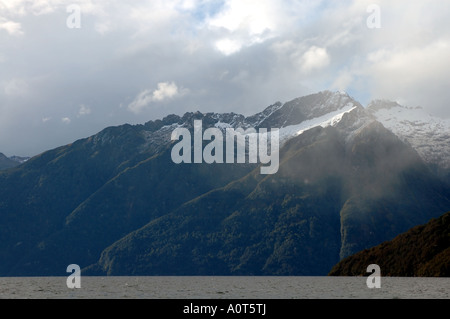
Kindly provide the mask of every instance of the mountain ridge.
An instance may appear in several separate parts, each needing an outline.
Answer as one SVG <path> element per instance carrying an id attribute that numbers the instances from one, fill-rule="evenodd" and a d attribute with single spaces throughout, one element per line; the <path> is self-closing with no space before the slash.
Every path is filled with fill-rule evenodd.
<path id="1" fill-rule="evenodd" d="M 438 118 L 427 113 L 420 107 L 409 107 L 403 106 L 395 102 L 384 100 L 376 100 L 369 103 L 366 110 L 386 127 L 393 132 L 403 140 L 411 145 L 430 166 L 434 170 L 437 175 L 441 176 L 445 181 L 450 182 L 450 145 L 448 141 L 450 140 L 450 120 Z"/>
<path id="2" fill-rule="evenodd" d="M 374 247 L 361 251 L 342 260 L 332 268 L 329 274 L 331 276 L 362 276 L 367 275 L 365 268 L 370 264 L 377 264 L 381 267 L 381 276 L 404 276 L 415 277 L 419 276 L 432 277 L 448 277 L 450 273 L 450 211 L 440 216 L 432 219 L 425 224 L 416 226 L 388 241 L 382 243 Z"/>
<path id="3" fill-rule="evenodd" d="M 303 275 L 326 274 L 344 249 L 356 251 L 360 248 L 353 246 L 366 237 L 369 243 L 377 242 L 360 233 L 353 234 L 351 230 L 342 238 L 341 227 L 352 226 L 352 217 L 360 211 L 346 207 L 346 219 L 342 222 L 342 210 L 339 198 L 342 194 L 343 184 L 339 179 L 340 169 L 322 174 L 323 168 L 331 166 L 326 161 L 314 169 L 315 173 L 311 174 L 312 165 L 308 156 L 304 157 L 305 152 L 322 152 L 334 144 L 343 156 L 346 148 L 338 146 L 336 130 L 330 127 L 313 129 L 304 133 L 310 136 L 302 136 L 292 140 L 293 144 L 299 143 L 302 138 L 315 138 L 317 147 L 310 149 L 308 142 L 304 141 L 306 149 L 293 147 L 294 153 L 283 158 L 280 162 L 291 161 L 295 166 L 281 164 L 281 176 L 277 174 L 263 177 L 253 172 L 239 181 L 227 186 L 202 195 L 198 198 L 184 204 L 171 213 L 154 220 L 145 226 L 129 234 L 103 251 L 98 263 L 91 265 L 85 269 L 87 274 L 118 275 L 130 274 L 141 275 L 152 273 L 163 275 L 205 274 L 210 275 L 267 275 L 271 274 L 280 275 L 292 274 Z M 206 252 L 199 254 L 206 246 L 216 252 L 217 257 L 212 256 L 205 259 Z M 330 236 L 314 235 L 318 228 L 325 228 Z M 307 174 L 308 182 L 288 178 L 292 176 L 303 176 Z M 420 195 L 422 190 L 416 191 L 418 197 L 412 206 L 427 196 Z M 409 226 L 424 218 L 418 216 L 413 220 L 409 220 Z M 232 229 L 239 234 L 236 238 L 227 236 Z M 293 253 L 292 249 L 305 249 L 302 254 Z M 388 204 L 393 208 L 399 209 L 396 202 L 392 201 Z M 139 269 L 127 268 L 139 261 Z M 328 247 L 317 259 L 318 250 L 324 250 L 321 246 Z M 308 165 L 297 167 L 300 158 Z M 356 198 L 368 195 L 358 191 Z M 177 268 L 182 259 L 185 265 L 181 269 Z M 363 181 L 357 183 L 353 191 L 358 188 Z M 246 191 L 240 191 L 241 184 L 245 186 Z M 279 255 L 285 249 L 290 253 Z M 204 244 L 198 245 L 195 239 L 199 240 Z M 284 258 L 294 259 L 287 263 Z M 325 136 L 316 135 L 322 131 Z M 299 192 L 298 186 L 306 193 Z M 299 209 L 297 205 L 302 205 L 304 209 Z M 176 248 L 179 242 L 182 248 Z M 167 249 L 160 250 L 161 245 Z M 345 163 L 345 155 L 341 159 Z M 286 173 L 286 167 L 291 167 Z M 392 220 L 393 224 L 400 222 Z M 376 230 L 376 225 L 370 228 Z"/>
<path id="4" fill-rule="evenodd" d="M 17 166 L 27 161 L 30 158 L 26 157 L 15 156 L 8 157 L 4 154 L 0 152 L 0 170 L 2 170 L 12 168 Z"/>
<path id="5" fill-rule="evenodd" d="M 272 104 L 259 113 L 248 117 L 234 113 L 213 113 L 187 112 L 183 116 L 169 115 L 161 120 L 149 121 L 144 124 L 109 127 L 92 136 L 35 156 L 21 166 L 0 172 L 0 187 L 5 190 L 0 196 L 0 275 L 48 275 L 63 274 L 68 263 L 78 262 L 87 273 L 100 274 L 205 274 L 210 268 L 221 274 L 325 274 L 339 259 L 368 246 L 390 238 L 411 226 L 448 209 L 450 201 L 449 189 L 437 179 L 416 151 L 377 121 L 375 116 L 345 93 L 324 91 L 283 103 Z M 171 132 L 178 127 L 192 129 L 195 118 L 202 120 L 204 128 L 217 127 L 223 131 L 227 128 L 276 127 L 280 129 L 280 172 L 272 176 L 259 175 L 258 164 L 175 164 L 170 160 Z M 125 252 L 134 251 L 135 265 L 130 270 Z M 172 265 L 184 265 L 185 269 L 176 269 Z M 162 260 L 150 263 L 156 255 Z"/>

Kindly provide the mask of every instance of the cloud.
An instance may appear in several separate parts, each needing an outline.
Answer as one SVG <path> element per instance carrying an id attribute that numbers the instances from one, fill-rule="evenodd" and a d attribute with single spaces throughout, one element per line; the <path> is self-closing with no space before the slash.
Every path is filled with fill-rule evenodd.
<path id="1" fill-rule="evenodd" d="M 150 104 L 153 100 L 153 94 L 151 90 L 147 89 L 138 94 L 134 100 L 128 105 L 128 109 L 132 112 L 137 114 L 139 113 Z"/>
<path id="2" fill-rule="evenodd" d="M 61 119 L 62 123 L 66 124 L 70 124 L 71 123 L 71 119 L 68 117 L 64 117 Z"/>
<path id="3" fill-rule="evenodd" d="M 225 55 L 230 55 L 237 52 L 241 50 L 243 44 L 239 42 L 239 41 L 226 38 L 220 40 L 215 43 L 215 47 L 222 53 Z"/>
<path id="4" fill-rule="evenodd" d="M 420 105 L 432 113 L 450 118 L 448 79 L 450 48 L 450 6 L 444 1 L 402 0 L 378 0 L 381 18 L 381 29 L 369 29 L 366 22 L 370 14 L 367 9 L 373 0 L 326 1 L 320 0 L 154 0 L 150 1 L 38 0 L 0 0 L 0 151 L 31 155 L 97 132 L 108 126 L 129 123 L 135 124 L 164 117 L 170 113 L 180 114 L 198 109 L 203 112 L 233 112 L 251 115 L 278 101 L 285 102 L 300 96 L 327 89 L 346 90 L 364 105 L 374 98 L 401 99 L 411 106 Z M 81 29 L 67 29 L 66 20 L 69 15 L 66 8 L 71 3 L 81 7 Z M 42 129 L 42 116 L 53 119 L 46 125 L 61 128 L 61 118 L 66 116 L 73 121 L 57 134 Z M 19 125 L 25 129 L 13 140 L 7 135 Z M 82 117 L 83 121 L 73 120 Z"/>
<path id="5" fill-rule="evenodd" d="M 29 87 L 27 82 L 24 80 L 20 78 L 14 78 L 7 82 L 4 86 L 4 91 L 6 95 L 11 96 L 19 96 L 25 94 L 28 90 Z"/>
<path id="6" fill-rule="evenodd" d="M 244 29 L 251 36 L 259 36 L 268 31 L 276 29 L 275 19 L 277 18 L 273 11 L 274 7 L 274 1 L 250 0 L 227 0 L 223 10 L 209 20 L 208 23 L 210 27 L 223 28 L 231 32 L 233 32 Z"/>
<path id="7" fill-rule="evenodd" d="M 334 90 L 345 91 L 350 87 L 354 80 L 354 78 L 351 73 L 347 70 L 343 70 L 345 71 L 340 72 L 337 77 L 333 82 L 331 85 L 330 89 Z"/>
<path id="8" fill-rule="evenodd" d="M 215 48 L 225 55 L 229 55 L 237 52 L 244 48 L 259 44 L 282 35 L 299 26 L 302 20 L 307 18 L 312 15 L 315 8 L 321 4 L 320 0 L 312 2 L 308 1 L 264 0 L 225 0 L 222 10 L 206 19 L 206 25 L 211 32 L 217 35 L 218 39 L 215 43 Z"/>
<path id="9" fill-rule="evenodd" d="M 422 47 L 411 47 L 399 49 L 381 49 L 371 53 L 367 56 L 368 66 L 362 70 L 371 78 L 370 90 L 375 95 L 391 99 L 401 99 L 406 103 L 412 106 L 422 105 L 439 114 L 444 114 L 448 109 L 448 100 L 450 97 L 444 88 L 448 87 L 448 70 L 450 70 L 450 39 L 448 40 L 438 40 Z"/>
<path id="10" fill-rule="evenodd" d="M 63 5 L 64 0 L 5 0 L 0 2 L 0 30 L 6 30 L 11 35 L 16 36 L 25 34 L 21 23 L 15 21 L 13 20 L 22 19 L 28 15 L 32 15 L 36 16 L 45 15 L 55 12 L 59 7 Z"/>
<path id="11" fill-rule="evenodd" d="M 303 72 L 308 73 L 313 70 L 318 69 L 322 69 L 330 63 L 330 58 L 328 54 L 326 49 L 314 46 L 310 47 L 303 55 L 301 59 L 301 68 Z"/>
<path id="12" fill-rule="evenodd" d="M 78 112 L 78 117 L 87 115 L 91 114 L 91 109 L 87 106 L 83 104 L 81 104 Z"/>
<path id="13" fill-rule="evenodd" d="M 56 8 L 64 4 L 67 1 L 61 0 L 7 0 L 2 2 L 0 5 L 0 12 L 3 12 L 5 14 L 17 16 L 24 16 L 28 14 L 32 14 L 36 16 L 47 14 L 54 12 Z"/>
<path id="14" fill-rule="evenodd" d="M 8 32 L 9 35 L 18 36 L 23 35 L 24 33 L 22 29 L 22 27 L 20 23 L 12 21 L 9 21 L 1 17 L 0 18 L 0 30 L 4 30 Z"/>
<path id="15" fill-rule="evenodd" d="M 168 98 L 172 98 L 177 95 L 179 94 L 178 88 L 176 84 L 172 82 L 170 83 L 166 82 L 165 82 L 158 83 L 158 89 L 153 92 L 153 100 L 156 101 L 161 101 Z"/>
<path id="16" fill-rule="evenodd" d="M 177 85 L 173 82 L 161 82 L 157 84 L 157 89 L 153 90 L 147 89 L 139 93 L 133 101 L 128 105 L 128 109 L 132 112 L 137 114 L 147 107 L 150 103 L 155 102 L 161 102 L 165 100 L 170 99 L 183 95 L 187 93 L 187 89 L 179 89 Z"/>

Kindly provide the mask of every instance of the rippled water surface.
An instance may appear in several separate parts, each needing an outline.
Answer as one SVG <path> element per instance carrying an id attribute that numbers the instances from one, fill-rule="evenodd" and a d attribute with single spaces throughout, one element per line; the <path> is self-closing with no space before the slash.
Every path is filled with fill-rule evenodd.
<path id="1" fill-rule="evenodd" d="M 366 283 L 366 277 L 191 277 L 187 277 L 81 277 L 81 288 L 69 289 L 66 283 L 66 277 L 6 277 L 0 278 L 0 298 L 65 299 L 75 298 L 104 299 L 122 298 L 145 299 L 182 299 L 186 298 L 205 299 L 231 298 L 236 299 L 307 299 L 311 298 L 318 299 L 324 298 L 329 299 L 390 299 L 394 298 L 409 299 L 415 298 L 428 299 L 450 299 L 450 278 L 413 278 L 381 277 L 381 287 L 369 289 Z"/>

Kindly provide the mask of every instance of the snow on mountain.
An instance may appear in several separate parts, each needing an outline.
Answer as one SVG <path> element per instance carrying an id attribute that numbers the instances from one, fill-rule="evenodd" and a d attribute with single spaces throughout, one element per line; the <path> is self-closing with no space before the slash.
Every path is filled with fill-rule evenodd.
<path id="1" fill-rule="evenodd" d="M 353 114 L 347 118 L 346 124 L 340 126 L 340 128 L 348 138 L 367 123 L 373 121 L 361 105 L 344 92 L 335 92 L 325 91 L 293 100 L 282 105 L 279 102 L 252 116 L 236 121 L 234 116 L 231 122 L 219 114 L 214 114 L 214 118 L 219 121 L 213 125 L 224 133 L 229 128 L 246 130 L 249 128 L 255 128 L 254 132 L 246 131 L 244 133 L 248 138 L 248 149 L 257 149 L 258 138 L 256 134 L 260 135 L 259 139 L 263 138 L 270 142 L 270 132 L 274 129 L 279 129 L 279 145 L 280 147 L 291 138 L 295 137 L 312 128 L 317 127 L 337 126 L 341 121 L 345 115 Z M 237 139 L 236 142 L 241 146 L 243 139 Z M 234 133 L 242 137 L 239 130 Z M 264 129 L 268 132 L 266 134 L 260 129 Z"/>
<path id="2" fill-rule="evenodd" d="M 18 156 L 14 155 L 15 156 L 11 156 L 10 159 L 21 164 L 29 160 L 31 158 L 29 157 Z"/>
<path id="3" fill-rule="evenodd" d="M 25 162 L 30 158 L 27 157 L 22 157 L 16 156 L 8 157 L 2 153 L 0 153 L 0 170 L 1 170 L 14 167 L 21 164 Z"/>
<path id="4" fill-rule="evenodd" d="M 288 140 L 314 127 L 334 126 L 344 133 L 347 142 L 357 135 L 365 126 L 374 121 L 378 121 L 404 141 L 410 144 L 426 162 L 439 169 L 450 170 L 450 120 L 441 119 L 430 115 L 420 108 L 411 108 L 399 105 L 398 103 L 384 100 L 377 100 L 372 102 L 365 108 L 345 92 L 322 91 L 318 93 L 305 96 L 283 103 L 278 102 L 251 116 L 246 117 L 240 114 L 232 113 L 212 113 L 188 112 L 181 117 L 176 115 L 170 115 L 162 120 L 151 121 L 145 124 L 144 136 L 147 142 L 142 146 L 143 150 L 149 147 L 158 149 L 170 142 L 171 132 L 177 127 L 184 127 L 192 129 L 194 119 L 201 119 L 203 123 L 203 129 L 210 127 L 217 127 L 225 134 L 227 128 L 241 129 L 255 128 L 257 133 L 261 128 L 266 128 L 270 132 L 272 128 L 279 128 L 280 147 Z"/>
<path id="5" fill-rule="evenodd" d="M 352 113 L 358 113 L 357 117 L 359 122 L 349 129 L 347 133 L 361 127 L 368 117 L 364 114 L 362 117 L 360 112 L 365 113 L 362 106 L 345 92 L 336 92 L 324 91 L 318 93 L 295 99 L 284 104 L 285 105 L 277 104 L 268 108 L 264 112 L 268 115 L 264 117 L 259 113 L 251 118 L 258 117 L 257 126 L 263 128 L 267 128 L 269 132 L 273 128 L 279 128 L 280 146 L 290 139 L 301 134 L 305 131 L 317 127 L 335 126 L 343 120 L 344 115 Z M 218 127 L 224 127 L 224 123 L 221 123 Z"/>
<path id="6" fill-rule="evenodd" d="M 423 109 L 419 107 L 414 108 L 410 107 L 406 107 L 394 102 L 383 100 L 377 100 L 372 102 L 367 106 L 367 110 L 380 122 L 387 128 L 403 140 L 411 145 L 427 163 L 431 164 L 446 170 L 450 169 L 450 120 L 436 117 L 429 114 Z"/>
<path id="7" fill-rule="evenodd" d="M 305 131 L 318 126 L 324 127 L 329 126 L 334 126 L 339 123 L 344 115 L 345 114 L 350 112 L 357 108 L 353 103 L 349 103 L 341 109 L 331 112 L 321 116 L 304 121 L 296 125 L 292 125 L 280 128 L 280 143 L 282 144 L 291 138 L 297 136 L 301 134 Z"/>
<path id="8" fill-rule="evenodd" d="M 269 132 L 275 128 L 279 129 L 280 146 L 290 139 L 301 134 L 305 131 L 318 126 L 324 127 L 329 126 L 335 126 L 343 120 L 344 115 L 353 113 L 351 122 L 344 125 L 346 133 L 350 134 L 366 122 L 367 115 L 362 106 L 345 92 L 322 91 L 318 93 L 305 96 L 283 103 L 278 102 L 251 116 L 246 117 L 240 114 L 232 113 L 211 113 L 189 112 L 182 116 L 170 115 L 163 119 L 146 123 L 145 127 L 150 129 L 144 131 L 146 142 L 142 148 L 144 150 L 150 147 L 158 148 L 170 141 L 171 132 L 178 127 L 192 128 L 194 119 L 202 119 L 203 129 L 214 127 L 218 128 L 225 134 L 228 128 L 248 130 L 250 128 L 255 128 L 255 133 L 245 132 L 250 137 L 264 128 Z"/>

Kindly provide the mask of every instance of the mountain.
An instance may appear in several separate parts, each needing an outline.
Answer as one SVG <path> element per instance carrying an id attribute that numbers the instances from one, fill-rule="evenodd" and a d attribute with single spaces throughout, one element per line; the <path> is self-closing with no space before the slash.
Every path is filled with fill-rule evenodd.
<path id="1" fill-rule="evenodd" d="M 190 112 L 180 116 L 172 114 L 160 120 L 150 121 L 142 125 L 125 125 L 107 128 L 95 135 L 43 153 L 12 169 L 0 172 L 0 275 L 64 275 L 67 264 L 78 263 L 85 274 L 130 275 L 220 275 L 324 275 L 341 259 L 366 248 L 372 247 L 449 210 L 450 204 L 450 188 L 429 166 L 414 148 L 376 120 L 374 115 L 345 93 L 324 91 L 292 100 L 283 104 L 278 102 L 249 117 L 233 113 L 210 113 Z M 172 132 L 177 128 L 186 128 L 193 134 L 195 120 L 202 120 L 203 129 L 218 128 L 225 134 L 227 128 L 279 128 L 280 144 L 278 173 L 266 175 L 260 173 L 260 163 L 227 164 L 187 163 L 176 164 L 171 160 Z"/>
<path id="2" fill-rule="evenodd" d="M 428 223 L 414 227 L 406 232 L 396 236 L 393 240 L 385 242 L 372 248 L 364 250 L 346 258 L 333 267 L 329 274 L 332 276 L 358 276 L 367 275 L 366 270 L 367 266 L 371 264 L 379 264 L 382 276 L 406 276 L 413 277 L 417 276 L 438 277 L 450 277 L 450 211 L 439 217 L 431 219 Z"/>
<path id="3" fill-rule="evenodd" d="M 31 158 L 29 157 L 19 156 L 13 155 L 15 156 L 11 156 L 10 159 L 20 164 L 21 164 L 25 162 Z"/>
<path id="4" fill-rule="evenodd" d="M 280 160 L 281 165 L 278 174 L 262 177 L 257 170 L 239 180 L 203 195 L 131 233 L 104 250 L 98 262 L 87 269 L 87 273 L 96 274 L 121 275 L 127 274 L 140 275 L 148 274 L 169 275 L 205 274 L 210 275 L 311 275 L 326 274 L 336 261 L 345 256 L 390 238 L 449 206 L 449 194 L 436 179 L 427 174 L 427 169 L 413 151 L 380 125 L 373 123 L 360 132 L 354 139 L 350 147 L 346 147 L 343 137 L 338 130 L 332 127 L 313 129 L 288 142 L 283 149 Z M 438 198 L 444 191 L 446 196 L 445 200 Z M 387 161 L 375 161 L 374 158 L 385 158 Z"/>
<path id="5" fill-rule="evenodd" d="M 420 155 L 429 166 L 434 170 L 437 175 L 450 183 L 450 119 L 443 119 L 433 116 L 426 112 L 420 107 L 405 107 L 395 102 L 383 100 L 377 100 L 370 102 L 367 108 L 368 112 L 387 128 L 393 132 L 403 140 L 411 145 Z"/>
<path id="6" fill-rule="evenodd" d="M 24 157 L 16 156 L 8 157 L 2 153 L 0 153 L 0 170 L 8 169 L 19 165 L 25 162 L 30 158 L 28 157 Z"/>
<path id="7" fill-rule="evenodd" d="M 19 163 L 9 158 L 2 153 L 0 153 L 0 170 L 7 169 L 19 165 Z"/>

